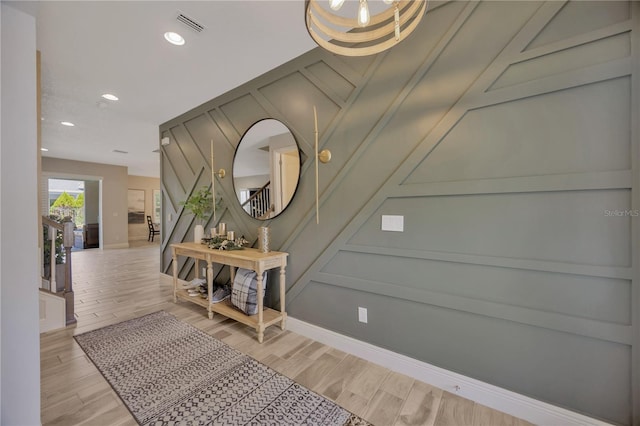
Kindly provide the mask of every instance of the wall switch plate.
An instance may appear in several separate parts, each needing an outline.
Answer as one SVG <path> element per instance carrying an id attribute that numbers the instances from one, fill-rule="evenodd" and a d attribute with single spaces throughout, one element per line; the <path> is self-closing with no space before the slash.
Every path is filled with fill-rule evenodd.
<path id="1" fill-rule="evenodd" d="M 367 313 L 367 308 L 362 307 L 358 307 L 358 318 L 359 322 L 366 323 L 368 322 Z"/>
<path id="2" fill-rule="evenodd" d="M 206 267 L 203 267 L 202 270 L 202 277 L 206 277 Z"/>
<path id="3" fill-rule="evenodd" d="M 403 232 L 404 228 L 404 216 L 400 215 L 382 215 L 381 224 L 381 230 L 386 231 Z"/>

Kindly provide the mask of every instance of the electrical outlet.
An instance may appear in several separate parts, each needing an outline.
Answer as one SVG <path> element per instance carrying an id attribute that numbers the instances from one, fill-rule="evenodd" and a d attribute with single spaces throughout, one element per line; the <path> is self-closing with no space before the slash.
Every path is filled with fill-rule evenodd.
<path id="1" fill-rule="evenodd" d="M 358 307 L 358 318 L 359 322 L 366 323 L 368 322 L 367 313 L 367 308 L 362 307 Z"/>

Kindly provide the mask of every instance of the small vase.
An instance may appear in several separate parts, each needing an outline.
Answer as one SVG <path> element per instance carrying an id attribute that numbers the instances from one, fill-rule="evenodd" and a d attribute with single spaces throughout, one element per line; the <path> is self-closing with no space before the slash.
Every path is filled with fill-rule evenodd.
<path id="1" fill-rule="evenodd" d="M 270 232 L 270 228 L 266 227 L 259 227 L 258 232 L 258 238 L 259 252 L 266 253 L 270 251 L 270 238 L 271 240 Z"/>
<path id="2" fill-rule="evenodd" d="M 195 226 L 194 231 L 194 242 L 197 243 L 201 243 L 204 236 L 204 229 L 203 225 L 199 225 L 199 224 Z"/>

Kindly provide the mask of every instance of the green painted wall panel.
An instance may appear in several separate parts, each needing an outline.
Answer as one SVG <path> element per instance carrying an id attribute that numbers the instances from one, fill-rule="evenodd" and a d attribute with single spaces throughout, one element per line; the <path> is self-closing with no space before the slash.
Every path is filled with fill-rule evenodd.
<path id="1" fill-rule="evenodd" d="M 631 284 L 629 280 L 559 273 L 513 268 L 508 268 L 457 262 L 343 251 L 324 266 L 321 272 L 342 277 L 349 277 L 388 285 L 396 296 L 410 300 L 415 293 L 411 289 L 425 291 L 425 300 L 432 291 L 476 300 L 484 300 L 514 306 L 627 325 L 631 324 Z"/>
<path id="2" fill-rule="evenodd" d="M 292 317 L 306 316 L 313 323 L 401 353 L 414 358 L 427 357 L 437 366 L 479 379 L 551 403 L 568 408 L 584 407 L 580 411 L 621 424 L 628 424 L 631 399 L 628 369 L 631 362 L 630 346 L 567 334 L 425 304 L 374 295 L 364 298 L 360 292 L 314 283 L 308 286 L 289 311 Z M 359 306 L 368 308 L 368 324 L 357 323 L 357 310 Z M 324 315 L 317 309 L 318 305 L 329 307 Z M 601 364 L 603 359 L 607 360 L 606 367 Z M 594 370 L 593 365 L 602 365 Z"/>
<path id="3" fill-rule="evenodd" d="M 637 108 L 638 19 L 629 2 L 486 2 L 448 2 L 430 10 L 414 35 L 389 51 L 369 58 L 345 58 L 315 49 L 160 126 L 161 135 L 170 131 L 179 140 L 162 149 L 162 187 L 175 203 L 185 199 L 196 185 L 210 183 L 207 142 L 214 139 L 217 168 L 227 168 L 228 178 L 216 180 L 216 190 L 226 203 L 218 219 L 253 242 L 259 225 L 271 226 L 273 248 L 289 252 L 286 289 L 289 315 L 531 397 L 620 424 L 637 424 L 640 418 L 639 254 L 638 165 L 632 154 L 638 152 Z M 231 175 L 233 153 L 242 133 L 257 120 L 267 117 L 278 118 L 290 127 L 303 152 L 302 176 L 295 197 L 285 213 L 263 223 L 246 215 L 235 200 Z M 190 239 L 192 218 L 179 213 L 164 225 L 163 271 L 170 271 L 170 243 Z M 319 166 L 320 223 L 316 225 L 313 112 L 318 107 L 320 147 L 332 150 L 332 162 Z M 404 233 L 381 231 L 381 215 L 403 215 Z M 369 324 L 357 322 L 357 306 L 369 308 Z M 267 303 L 276 307 L 279 297 L 270 289 Z M 193 273 L 189 263 L 180 266 L 183 278 Z"/>
<path id="4" fill-rule="evenodd" d="M 629 266 L 631 261 L 630 246 L 631 216 L 611 216 L 607 212 L 631 210 L 629 190 L 619 190 L 491 194 L 455 195 L 436 197 L 393 198 L 386 201 L 378 214 L 372 215 L 357 234 L 348 241 L 352 244 L 454 253 L 460 253 L 592 265 Z M 405 233 L 380 231 L 381 216 L 386 213 L 404 215 Z"/>

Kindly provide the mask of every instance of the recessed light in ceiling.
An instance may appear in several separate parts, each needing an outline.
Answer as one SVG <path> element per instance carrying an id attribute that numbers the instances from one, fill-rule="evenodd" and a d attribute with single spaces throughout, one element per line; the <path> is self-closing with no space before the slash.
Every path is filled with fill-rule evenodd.
<path id="1" fill-rule="evenodd" d="M 40 148 L 40 150 L 44 152 L 48 152 L 49 150 L 46 148 Z"/>
<path id="2" fill-rule="evenodd" d="M 65 126 L 71 127 L 75 126 L 75 124 L 71 122 L 66 121 L 62 121 L 61 124 Z"/>
<path id="3" fill-rule="evenodd" d="M 169 42 L 175 45 L 176 45 L 180 46 L 185 44 L 185 40 L 180 34 L 173 32 L 165 32 L 164 34 L 164 38 Z"/>
<path id="4" fill-rule="evenodd" d="M 112 94 L 107 93 L 102 95 L 102 98 L 112 101 L 118 101 L 119 99 L 118 97 Z"/>

